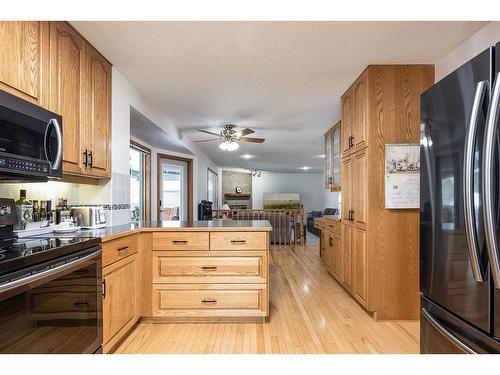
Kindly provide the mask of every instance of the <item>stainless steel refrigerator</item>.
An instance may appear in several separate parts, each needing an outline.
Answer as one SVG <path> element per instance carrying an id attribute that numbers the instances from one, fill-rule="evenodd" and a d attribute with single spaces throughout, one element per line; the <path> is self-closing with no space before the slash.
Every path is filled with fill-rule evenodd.
<path id="1" fill-rule="evenodd" d="M 421 353 L 500 353 L 500 264 L 499 260 L 500 220 L 500 43 L 489 48 L 438 82 L 421 95 L 421 140 L 420 231 Z"/>

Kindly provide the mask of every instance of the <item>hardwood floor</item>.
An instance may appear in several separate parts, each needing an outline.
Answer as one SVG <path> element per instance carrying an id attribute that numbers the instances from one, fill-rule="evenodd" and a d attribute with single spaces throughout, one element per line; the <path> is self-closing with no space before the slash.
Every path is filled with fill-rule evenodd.
<path id="1" fill-rule="evenodd" d="M 188 354 L 219 353 L 231 354 L 236 353 L 291 353 L 296 354 L 313 353 L 317 354 L 330 353 L 419 353 L 419 325 L 418 321 L 406 322 L 376 322 L 346 293 L 326 271 L 320 263 L 317 244 L 305 246 L 272 246 L 270 282 L 271 300 L 270 321 L 265 324 L 168 324 L 140 323 L 125 341 L 117 348 L 116 353 L 184 353 Z"/>

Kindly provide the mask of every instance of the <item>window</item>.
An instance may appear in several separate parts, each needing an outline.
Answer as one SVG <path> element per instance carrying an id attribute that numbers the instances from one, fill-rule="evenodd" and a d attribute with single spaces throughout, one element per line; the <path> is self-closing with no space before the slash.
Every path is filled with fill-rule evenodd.
<path id="1" fill-rule="evenodd" d="M 207 174 L 207 200 L 213 203 L 212 205 L 213 209 L 218 209 L 218 174 L 209 168 L 208 167 Z"/>
<path id="2" fill-rule="evenodd" d="M 150 220 L 150 154 L 149 150 L 133 142 L 130 147 L 129 153 L 130 163 L 130 170 L 129 174 L 130 182 L 130 198 L 131 220 L 134 221 Z"/>

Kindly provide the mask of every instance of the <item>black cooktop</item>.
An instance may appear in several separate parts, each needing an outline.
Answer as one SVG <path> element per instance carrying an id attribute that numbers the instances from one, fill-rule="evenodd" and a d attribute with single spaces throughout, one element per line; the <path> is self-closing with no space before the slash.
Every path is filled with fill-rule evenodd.
<path id="1" fill-rule="evenodd" d="M 11 238 L 0 240 L 0 276 L 12 272 L 40 263 L 45 262 L 101 244 L 101 238 L 67 237 L 51 235 L 46 236 L 23 238 Z"/>

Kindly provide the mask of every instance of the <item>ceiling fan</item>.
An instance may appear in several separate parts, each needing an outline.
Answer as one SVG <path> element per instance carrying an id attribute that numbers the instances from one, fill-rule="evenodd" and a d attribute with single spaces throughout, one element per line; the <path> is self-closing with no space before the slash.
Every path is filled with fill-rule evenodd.
<path id="1" fill-rule="evenodd" d="M 219 146 L 222 150 L 227 151 L 233 151 L 239 148 L 239 142 L 258 143 L 262 143 L 266 140 L 263 138 L 255 138 L 247 137 L 247 135 L 255 133 L 255 131 L 249 128 L 247 128 L 240 130 L 235 130 L 236 125 L 232 124 L 224 124 L 222 129 L 219 134 L 205 130 L 197 130 L 200 132 L 211 135 L 217 137 L 213 139 L 208 139 L 196 141 L 194 142 L 204 142 L 217 141 L 219 140 L 223 142 Z"/>

